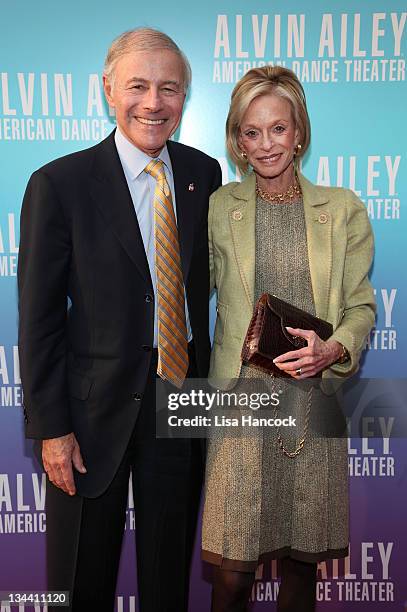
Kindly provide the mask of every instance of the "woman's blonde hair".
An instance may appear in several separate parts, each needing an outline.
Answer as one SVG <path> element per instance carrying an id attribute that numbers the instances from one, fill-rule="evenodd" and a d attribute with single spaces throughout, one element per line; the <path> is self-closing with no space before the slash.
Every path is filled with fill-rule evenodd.
<path id="1" fill-rule="evenodd" d="M 298 158 L 302 157 L 309 147 L 311 131 L 304 90 L 300 82 L 294 72 L 281 66 L 267 66 L 251 69 L 244 75 L 236 85 L 232 93 L 230 107 L 226 123 L 226 146 L 231 159 L 244 174 L 248 169 L 248 162 L 241 154 L 241 150 L 238 143 L 241 122 L 251 102 L 256 98 L 260 96 L 272 94 L 286 99 L 290 104 L 295 125 L 299 133 L 299 143 L 301 147 L 296 154 L 295 163 L 298 163 Z"/>

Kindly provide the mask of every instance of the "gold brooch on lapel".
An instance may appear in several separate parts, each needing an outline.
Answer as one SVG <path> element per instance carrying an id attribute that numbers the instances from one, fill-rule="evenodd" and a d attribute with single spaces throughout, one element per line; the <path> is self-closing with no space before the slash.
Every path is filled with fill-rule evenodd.
<path id="1" fill-rule="evenodd" d="M 233 219 L 236 221 L 240 221 L 242 218 L 242 212 L 239 210 L 235 210 L 233 213 Z"/>
<path id="2" fill-rule="evenodd" d="M 194 183 L 190 183 L 188 187 L 188 189 L 191 193 L 192 192 L 195 190 L 195 185 Z"/>

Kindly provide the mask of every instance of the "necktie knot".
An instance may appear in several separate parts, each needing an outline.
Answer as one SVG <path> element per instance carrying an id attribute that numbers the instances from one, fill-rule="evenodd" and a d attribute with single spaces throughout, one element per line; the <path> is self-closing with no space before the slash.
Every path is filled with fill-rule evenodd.
<path id="1" fill-rule="evenodd" d="M 152 176 L 156 180 L 158 184 L 160 189 L 164 192 L 165 196 L 170 197 L 170 190 L 165 173 L 165 170 L 163 161 L 159 159 L 152 159 L 147 165 L 144 170 L 144 171 Z"/>
<path id="2" fill-rule="evenodd" d="M 144 171 L 152 176 L 157 181 L 165 179 L 165 175 L 164 164 L 161 159 L 152 159 L 147 165 L 144 170 Z"/>

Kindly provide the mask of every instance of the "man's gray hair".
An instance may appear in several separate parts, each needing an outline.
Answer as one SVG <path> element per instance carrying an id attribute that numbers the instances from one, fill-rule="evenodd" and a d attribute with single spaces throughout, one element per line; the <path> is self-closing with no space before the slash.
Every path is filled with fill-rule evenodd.
<path id="1" fill-rule="evenodd" d="M 157 50 L 170 50 L 177 54 L 181 60 L 183 66 L 184 88 L 185 94 L 191 82 L 192 73 L 190 65 L 186 56 L 178 46 L 169 36 L 162 32 L 151 28 L 137 28 L 125 32 L 118 36 L 112 43 L 109 49 L 105 60 L 104 69 L 104 75 L 113 87 L 115 67 L 119 59 L 126 54 L 133 52 Z"/>

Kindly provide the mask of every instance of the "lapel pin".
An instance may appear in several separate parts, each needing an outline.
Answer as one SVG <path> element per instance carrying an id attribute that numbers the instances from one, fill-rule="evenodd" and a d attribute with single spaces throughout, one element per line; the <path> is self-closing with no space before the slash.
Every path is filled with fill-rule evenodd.
<path id="1" fill-rule="evenodd" d="M 191 193 L 192 192 L 195 190 L 195 186 L 194 183 L 190 183 L 188 187 L 188 189 Z"/>
<path id="2" fill-rule="evenodd" d="M 236 221 L 240 221 L 242 218 L 242 212 L 239 210 L 235 210 L 233 213 L 233 219 Z"/>

